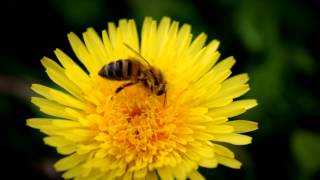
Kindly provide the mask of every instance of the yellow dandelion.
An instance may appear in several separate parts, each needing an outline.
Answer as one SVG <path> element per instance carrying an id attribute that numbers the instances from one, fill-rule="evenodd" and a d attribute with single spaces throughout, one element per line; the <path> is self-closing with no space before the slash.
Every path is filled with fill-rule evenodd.
<path id="1" fill-rule="evenodd" d="M 214 168 L 219 164 L 238 169 L 241 165 L 232 151 L 220 144 L 227 143 L 238 145 L 245 145 L 251 143 L 251 137 L 241 134 L 257 129 L 257 123 L 245 120 L 229 120 L 234 117 L 257 105 L 256 99 L 234 100 L 249 90 L 247 74 L 242 74 L 229 78 L 235 59 L 231 56 L 217 63 L 220 54 L 217 50 L 219 43 L 216 39 L 205 45 L 206 35 L 202 33 L 193 39 L 190 25 L 186 24 L 179 27 L 179 23 L 164 17 L 159 24 L 151 18 L 146 18 L 143 24 L 140 41 L 134 20 L 120 20 L 118 26 L 113 23 L 108 23 L 108 30 L 102 31 L 102 38 L 90 27 L 83 35 L 84 42 L 73 33 L 68 34 L 68 38 L 76 56 L 84 66 L 85 70 L 59 49 L 54 51 L 60 64 L 46 57 L 41 60 L 50 79 L 63 89 L 59 90 L 33 83 L 31 89 L 43 97 L 32 97 L 32 103 L 39 107 L 41 111 L 49 115 L 49 118 L 33 118 L 27 120 L 27 125 L 40 130 L 48 136 L 43 139 L 45 143 L 56 148 L 59 153 L 67 156 L 56 162 L 55 167 L 57 171 L 63 171 L 63 177 L 67 179 L 162 179 L 166 180 L 175 179 L 205 179 L 198 171 L 198 167 Z M 136 84 L 127 87 L 117 93 L 116 89 L 130 81 L 118 81 L 110 80 L 99 75 L 99 72 L 105 65 L 120 59 L 134 59 L 145 65 L 145 70 L 152 67 L 157 69 L 163 74 L 166 84 L 166 92 L 161 95 L 156 95 L 148 83 L 140 81 Z M 122 67 L 121 74 L 133 69 Z M 148 61 L 152 66 L 147 66 L 142 57 Z"/>

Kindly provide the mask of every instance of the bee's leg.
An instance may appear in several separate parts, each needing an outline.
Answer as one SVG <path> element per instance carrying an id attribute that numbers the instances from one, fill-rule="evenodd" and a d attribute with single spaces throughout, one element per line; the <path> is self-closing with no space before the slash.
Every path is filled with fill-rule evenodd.
<path id="1" fill-rule="evenodd" d="M 165 90 L 164 97 L 164 101 L 163 105 L 165 108 L 166 102 L 167 90 L 166 92 Z"/>
<path id="2" fill-rule="evenodd" d="M 131 82 L 124 84 L 120 86 L 116 89 L 115 94 L 117 94 L 122 90 L 127 87 L 138 83 L 138 81 L 134 81 L 132 82 Z"/>

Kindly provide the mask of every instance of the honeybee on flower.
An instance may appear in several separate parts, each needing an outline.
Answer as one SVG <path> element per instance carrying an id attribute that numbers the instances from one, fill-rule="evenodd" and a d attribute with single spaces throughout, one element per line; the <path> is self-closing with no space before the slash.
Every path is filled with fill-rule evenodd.
<path id="1" fill-rule="evenodd" d="M 42 97 L 33 97 L 32 102 L 51 117 L 45 118 L 33 118 L 27 120 L 27 125 L 40 130 L 48 136 L 43 139 L 45 143 L 56 148 L 59 153 L 67 156 L 56 162 L 55 167 L 57 171 L 63 171 L 63 177 L 67 179 L 176 179 L 205 179 L 198 171 L 198 167 L 214 168 L 219 164 L 238 169 L 241 165 L 232 151 L 219 143 L 224 142 L 237 145 L 245 145 L 251 143 L 251 137 L 241 134 L 257 129 L 257 123 L 245 120 L 229 120 L 234 117 L 257 105 L 256 99 L 236 100 L 249 90 L 247 74 L 242 74 L 231 77 L 231 68 L 235 62 L 234 58 L 230 57 L 218 62 L 220 54 L 217 50 L 219 42 L 214 40 L 206 44 L 206 35 L 202 33 L 194 38 L 191 32 L 191 26 L 187 24 L 180 26 L 177 21 L 171 21 L 169 17 L 165 17 L 158 23 L 148 16 L 143 23 L 140 40 L 134 20 L 121 19 L 117 27 L 114 23 L 108 23 L 108 30 L 102 31 L 102 38 L 90 27 L 83 35 L 84 42 L 72 32 L 68 36 L 71 46 L 76 56 L 87 70 L 83 69 L 58 48 L 55 52 L 60 64 L 46 57 L 41 60 L 50 79 L 64 90 L 59 90 L 34 83 L 31 88 Z M 139 65 L 139 68 L 132 68 L 131 65 Z M 128 73 L 128 69 L 136 71 Z M 141 70 L 139 79 L 139 73 L 137 69 Z M 132 73 L 136 73 L 134 79 Z"/>
<path id="2" fill-rule="evenodd" d="M 136 84 L 140 82 L 146 87 L 150 89 L 152 93 L 158 96 L 162 95 L 166 93 L 166 82 L 163 76 L 161 71 L 152 66 L 149 62 L 138 53 L 129 46 L 125 44 L 123 44 L 127 47 L 140 57 L 145 63 L 144 65 L 137 60 L 133 59 L 122 59 L 114 61 L 102 67 L 99 73 L 100 76 L 110 80 L 116 80 L 120 81 L 129 80 L 129 82 L 122 85 L 117 88 L 115 92 L 118 93 L 125 88 Z"/>

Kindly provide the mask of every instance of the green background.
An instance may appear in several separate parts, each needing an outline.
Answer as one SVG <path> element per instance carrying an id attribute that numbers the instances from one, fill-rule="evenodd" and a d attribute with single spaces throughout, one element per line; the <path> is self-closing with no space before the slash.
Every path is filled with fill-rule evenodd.
<path id="1" fill-rule="evenodd" d="M 43 56 L 54 57 L 53 50 L 58 47 L 74 57 L 67 41 L 66 34 L 73 31 L 79 35 L 89 27 L 93 27 L 99 32 L 107 27 L 107 21 L 117 21 L 121 18 L 134 18 L 140 27 L 145 16 L 151 16 L 158 20 L 165 15 L 184 23 L 192 24 L 194 35 L 204 32 L 208 34 L 208 40 L 217 39 L 221 41 L 220 51 L 223 58 L 232 55 L 238 60 L 233 70 L 234 74 L 245 72 L 249 73 L 251 90 L 245 97 L 256 98 L 260 105 L 240 117 L 259 122 L 259 130 L 248 134 L 254 137 L 253 144 L 242 147 L 230 146 L 237 156 L 243 163 L 242 170 L 235 170 L 220 166 L 215 169 L 201 169 L 200 171 L 209 179 L 296 179 L 301 180 L 320 179 L 320 137 L 319 130 L 320 112 L 319 107 L 320 93 L 318 85 L 320 78 L 319 68 L 320 46 L 320 4 L 318 0 L 299 1 L 295 0 L 181 0 L 137 0 L 115 1 L 91 0 L 55 0 L 31 1 L 5 0 L 1 2 L 2 10 L 0 16 L 1 23 L 0 74 L 0 104 L 1 124 L 0 137 L 1 161 L 4 166 L 2 176 L 10 175 L 12 180 L 21 176 L 32 179 L 59 179 L 59 175 L 52 169 L 52 164 L 60 157 L 53 148 L 44 145 L 42 139 L 43 135 L 37 131 L 25 126 L 25 119 L 32 117 L 44 116 L 30 102 L 31 93 L 30 89 L 31 83 L 41 83 L 47 85 L 54 85 L 49 80 L 40 64 L 40 60 Z"/>

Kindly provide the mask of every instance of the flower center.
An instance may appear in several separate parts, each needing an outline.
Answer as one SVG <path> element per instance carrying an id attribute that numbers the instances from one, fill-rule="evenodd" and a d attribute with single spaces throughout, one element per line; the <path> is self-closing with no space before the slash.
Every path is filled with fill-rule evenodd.
<path id="1" fill-rule="evenodd" d="M 156 147 L 158 151 L 159 149 L 158 145 L 169 140 L 171 135 L 174 131 L 175 127 L 174 122 L 175 117 L 171 114 L 169 119 L 167 109 L 163 103 L 163 97 L 160 97 L 153 94 L 144 87 L 140 85 L 134 85 L 113 96 L 106 104 L 104 111 L 104 119 L 103 119 L 105 127 L 103 132 L 111 136 L 112 144 L 122 151 L 130 150 L 137 152 L 154 152 Z"/>
<path id="2" fill-rule="evenodd" d="M 156 96 L 148 89 L 141 84 L 137 84 L 126 88 L 119 93 L 115 94 L 110 99 L 110 92 L 115 92 L 111 89 L 116 89 L 119 85 L 117 81 L 112 88 L 109 87 L 108 92 L 104 91 L 106 99 L 105 103 L 99 108 L 103 117 L 99 124 L 99 136 L 103 138 L 98 138 L 103 147 L 107 151 L 109 156 L 120 160 L 121 159 L 130 164 L 128 168 L 140 168 L 148 166 L 151 168 L 159 167 L 171 162 L 164 159 L 170 155 L 179 156 L 182 149 L 181 144 L 186 144 L 192 137 L 183 132 L 183 127 L 186 125 L 185 120 L 187 111 L 185 107 L 177 106 L 164 105 L 164 96 Z"/>

